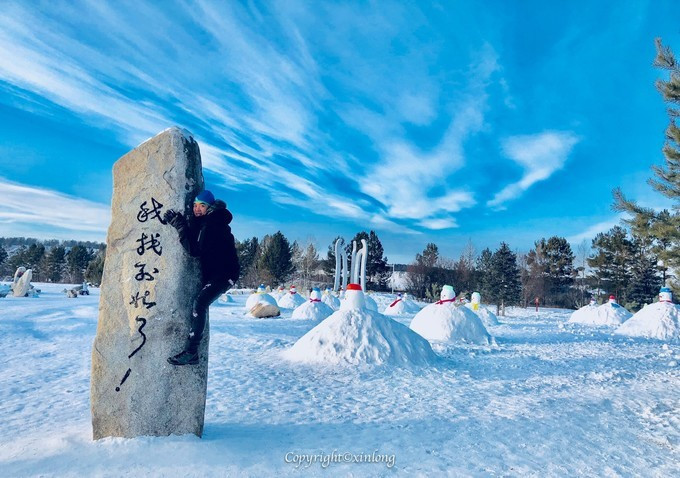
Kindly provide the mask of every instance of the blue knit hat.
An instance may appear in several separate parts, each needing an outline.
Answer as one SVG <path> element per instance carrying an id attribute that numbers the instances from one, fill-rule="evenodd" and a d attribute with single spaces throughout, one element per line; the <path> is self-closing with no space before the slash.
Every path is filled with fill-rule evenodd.
<path id="1" fill-rule="evenodd" d="M 214 204 L 215 200 L 214 195 L 208 190 L 204 190 L 197 195 L 194 201 L 194 202 L 203 203 L 209 205 L 209 206 Z"/>

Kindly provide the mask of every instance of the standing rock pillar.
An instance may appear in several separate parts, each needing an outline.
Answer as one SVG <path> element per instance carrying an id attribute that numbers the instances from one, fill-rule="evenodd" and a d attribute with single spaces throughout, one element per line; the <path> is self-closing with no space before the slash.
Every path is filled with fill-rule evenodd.
<path id="1" fill-rule="evenodd" d="M 132 150 L 115 163 L 111 223 L 108 231 L 106 256 L 101 289 L 98 326 L 92 353 L 91 405 L 94 440 L 104 437 L 166 436 L 172 434 L 192 434 L 202 436 L 207 386 L 208 340 L 207 322 L 200 350 L 198 365 L 174 366 L 166 362 L 167 358 L 181 351 L 188 334 L 192 303 L 200 287 L 200 268 L 197 260 L 188 255 L 179 242 L 177 231 L 161 219 L 168 208 L 191 215 L 193 197 L 204 188 L 199 146 L 189 133 L 178 128 L 170 128 Z"/>

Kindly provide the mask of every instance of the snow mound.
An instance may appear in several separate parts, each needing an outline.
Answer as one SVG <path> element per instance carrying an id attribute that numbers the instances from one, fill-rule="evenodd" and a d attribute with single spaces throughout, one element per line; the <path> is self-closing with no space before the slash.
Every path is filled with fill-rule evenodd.
<path id="1" fill-rule="evenodd" d="M 614 334 L 638 337 L 643 337 L 661 340 L 672 340 L 680 338 L 680 307 L 674 304 L 667 302 L 658 302 L 646 306 L 619 327 Z"/>
<path id="2" fill-rule="evenodd" d="M 218 300 L 221 303 L 234 303 L 234 299 L 229 294 L 225 293 L 221 295 Z"/>
<path id="3" fill-rule="evenodd" d="M 587 325 L 620 325 L 630 318 L 634 315 L 616 303 L 608 302 L 596 308 L 595 311 L 591 311 L 585 312 L 576 316 L 576 320 L 574 320 L 573 313 L 571 319 L 568 320 L 571 322 L 576 323 Z"/>
<path id="4" fill-rule="evenodd" d="M 420 308 L 414 302 L 407 299 L 397 299 L 388 305 L 382 313 L 389 316 L 397 316 L 408 315 L 416 313 L 420 311 Z"/>
<path id="5" fill-rule="evenodd" d="M 340 300 L 336 297 L 333 295 L 329 293 L 328 294 L 324 293 L 322 297 L 322 302 L 331 307 L 334 311 L 339 309 L 340 307 Z"/>
<path id="6" fill-rule="evenodd" d="M 315 320 L 320 321 L 330 316 L 334 311 L 330 306 L 320 301 L 315 302 L 307 301 L 294 310 L 291 317 L 292 319 L 311 320 Z"/>
<path id="7" fill-rule="evenodd" d="M 483 345 L 491 345 L 495 343 L 479 317 L 471 310 L 466 307 L 457 306 L 450 302 L 430 304 L 416 314 L 410 325 L 411 329 L 426 339 L 432 341 L 449 343 L 462 342 Z"/>
<path id="8" fill-rule="evenodd" d="M 254 293 L 249 296 L 246 302 L 245 307 L 246 311 L 250 311 L 256 304 L 261 303 L 267 305 L 272 305 L 276 306 L 277 304 L 276 300 L 267 293 Z"/>
<path id="9" fill-rule="evenodd" d="M 278 299 L 277 303 L 280 308 L 284 308 L 293 309 L 305 303 L 306 301 L 304 297 L 297 293 L 291 294 L 293 293 L 288 292 Z"/>
<path id="10" fill-rule="evenodd" d="M 378 312 L 378 306 L 375 300 L 369 295 L 365 294 L 364 299 L 365 297 L 365 304 L 366 308 L 373 311 Z"/>
<path id="11" fill-rule="evenodd" d="M 465 307 L 469 309 L 479 317 L 483 324 L 487 327 L 491 327 L 495 326 L 500 325 L 497 316 L 486 307 L 485 307 L 480 304 L 476 304 L 473 302 L 471 303 L 466 303 Z M 478 307 L 475 310 L 475 304 Z"/>
<path id="12" fill-rule="evenodd" d="M 598 306 L 596 305 L 587 304 L 572 313 L 568 321 L 570 323 L 592 324 L 597 323 Z"/>
<path id="13" fill-rule="evenodd" d="M 427 341 L 403 325 L 376 312 L 365 309 L 338 310 L 303 336 L 288 350 L 283 353 L 284 357 L 292 362 L 356 365 L 362 364 L 381 365 L 431 365 L 439 360 Z"/>

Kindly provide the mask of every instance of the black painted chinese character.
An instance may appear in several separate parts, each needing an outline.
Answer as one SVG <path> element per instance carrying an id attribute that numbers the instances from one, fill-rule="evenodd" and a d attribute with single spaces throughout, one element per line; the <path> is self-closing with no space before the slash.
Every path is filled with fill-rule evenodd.
<path id="1" fill-rule="evenodd" d="M 137 281 L 144 281 L 142 280 L 153 281 L 155 278 L 151 274 L 145 271 L 146 263 L 139 263 L 139 262 L 134 265 L 141 270 L 134 276 Z M 160 271 L 155 267 L 152 272 L 157 273 Z"/>
<path id="2" fill-rule="evenodd" d="M 137 316 L 135 320 L 140 324 L 138 331 L 142 337 L 142 342 L 127 358 L 131 358 L 145 345 L 147 338 L 143 331 L 143 329 L 145 326 L 147 322 L 146 318 L 141 317 Z"/>
<path id="3" fill-rule="evenodd" d="M 150 294 L 150 291 L 145 291 L 144 295 L 142 297 L 138 291 L 136 294 L 131 296 L 131 300 L 129 303 L 130 305 L 134 305 L 135 308 L 138 308 L 139 302 L 141 298 L 142 305 L 149 309 L 155 306 L 156 302 L 151 301 L 147 302 L 147 298 Z"/>
<path id="4" fill-rule="evenodd" d="M 152 197 L 151 200 L 152 204 L 152 208 L 150 209 L 146 206 L 148 201 L 144 201 L 140 206 L 140 211 L 138 212 L 137 219 L 140 222 L 145 222 L 150 219 L 157 219 L 160 223 L 165 225 L 166 223 L 162 218 L 160 213 L 163 206 L 164 205 L 160 203 Z"/>
<path id="5" fill-rule="evenodd" d="M 145 251 L 150 249 L 158 255 L 162 255 L 162 247 L 159 240 L 157 238 L 161 236 L 158 232 L 154 235 L 148 236 L 143 232 L 141 238 L 136 241 L 140 243 L 140 246 L 136 250 L 139 255 L 143 255 Z"/>

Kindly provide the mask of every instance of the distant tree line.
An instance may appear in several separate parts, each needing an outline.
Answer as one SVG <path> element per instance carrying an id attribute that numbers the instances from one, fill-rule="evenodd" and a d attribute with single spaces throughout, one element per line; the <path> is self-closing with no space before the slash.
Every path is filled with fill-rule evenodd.
<path id="1" fill-rule="evenodd" d="M 366 270 L 367 288 L 374 290 L 386 290 L 386 284 L 389 277 L 389 270 L 383 247 L 375 231 L 357 233 L 350 242 L 339 236 L 330 243 L 325 258 L 321 258 L 313 239 L 308 239 L 304 244 L 297 241 L 291 242 L 279 231 L 271 235 L 266 235 L 261 239 L 254 237 L 241 241 L 237 241 L 237 248 L 241 270 L 240 285 L 246 287 L 255 287 L 262 283 L 276 287 L 280 285 L 294 284 L 303 289 L 315 286 L 332 285 L 336 266 L 335 251 L 335 240 L 340 240 L 345 253 L 350 254 L 352 241 L 356 241 L 359 249 L 363 238 L 367 241 L 368 250 Z"/>
<path id="2" fill-rule="evenodd" d="M 14 237 L 8 238 L 0 237 L 0 278 L 8 278 L 13 276 L 17 268 L 22 266 L 32 270 L 34 282 L 81 283 L 85 280 L 98 285 L 101 281 L 103 269 L 105 250 L 105 244 L 86 241 L 82 242 L 71 240 L 66 241 L 52 240 L 43 241 L 32 238 Z"/>
<path id="3" fill-rule="evenodd" d="M 407 290 L 418 297 L 436 301 L 444 284 L 453 285 L 459 295 L 469 297 L 473 291 L 481 292 L 484 302 L 495 304 L 499 312 L 507 305 L 529 306 L 537 297 L 542 306 L 577 308 L 588 302 L 592 296 L 602 302 L 613 293 L 620 303 L 633 311 L 656 299 L 660 287 L 669 276 L 667 269 L 659 259 L 659 252 L 648 240 L 617 225 L 608 232 L 598 234 L 592 241 L 590 249 L 583 243 L 575 255 L 566 239 L 560 237 L 542 238 L 534 243 L 534 247 L 526 253 L 513 252 L 505 241 L 493 252 L 487 248 L 478 255 L 470 241 L 457 261 L 440 257 L 438 245 L 430 242 L 407 269 Z"/>

